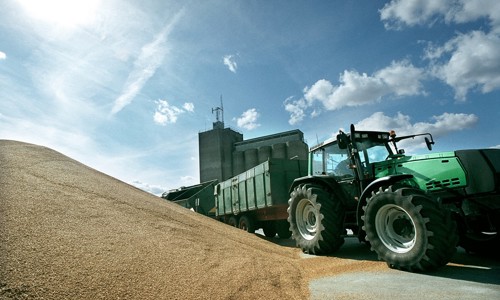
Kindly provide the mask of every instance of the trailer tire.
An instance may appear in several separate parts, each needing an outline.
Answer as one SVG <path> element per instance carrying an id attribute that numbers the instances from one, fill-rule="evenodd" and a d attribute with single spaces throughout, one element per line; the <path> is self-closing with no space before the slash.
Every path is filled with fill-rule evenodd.
<path id="1" fill-rule="evenodd" d="M 277 232 L 277 230 L 274 221 L 267 221 L 262 224 L 263 231 L 265 236 L 268 237 L 272 238 L 276 236 Z"/>
<path id="2" fill-rule="evenodd" d="M 280 239 L 287 239 L 291 237 L 292 233 L 290 230 L 290 225 L 287 220 L 277 220 L 275 223 L 277 233 Z"/>
<path id="3" fill-rule="evenodd" d="M 456 228 L 456 223 L 452 220 L 450 212 L 442 207 L 439 202 L 429 197 L 421 190 L 409 188 L 401 188 L 394 192 L 391 187 L 384 191 L 381 187 L 377 193 L 372 193 L 372 197 L 367 201 L 362 218 L 364 222 L 363 229 L 366 233 L 366 240 L 371 244 L 371 249 L 377 253 L 380 259 L 386 261 L 389 267 L 414 272 L 422 272 L 434 270 L 447 264 L 455 252 L 458 239 Z"/>
<path id="4" fill-rule="evenodd" d="M 500 214 L 493 215 L 495 214 L 490 215 L 482 214 L 481 217 L 465 221 L 462 217 L 457 217 L 458 229 L 460 238 L 459 245 L 469 253 L 483 254 L 487 255 L 496 254 L 500 251 Z M 488 227 L 490 226 L 489 222 L 493 223 L 494 231 L 493 233 Z M 470 225 L 466 226 L 466 221 Z"/>
<path id="5" fill-rule="evenodd" d="M 238 224 L 238 228 L 239 228 L 250 233 L 255 233 L 255 222 L 252 216 L 248 215 L 244 215 L 240 217 Z"/>
<path id="6" fill-rule="evenodd" d="M 229 217 L 227 221 L 227 224 L 233 227 L 238 227 L 238 217 L 233 215 Z"/>
<path id="7" fill-rule="evenodd" d="M 339 249 L 344 242 L 343 231 L 344 209 L 341 202 L 335 198 L 334 194 L 326 191 L 320 186 L 315 184 L 306 184 L 297 186 L 294 190 L 288 202 L 289 206 L 287 210 L 288 214 L 288 221 L 290 225 L 291 236 L 296 242 L 297 246 L 301 248 L 304 252 L 314 254 L 326 254 L 331 253 Z"/>

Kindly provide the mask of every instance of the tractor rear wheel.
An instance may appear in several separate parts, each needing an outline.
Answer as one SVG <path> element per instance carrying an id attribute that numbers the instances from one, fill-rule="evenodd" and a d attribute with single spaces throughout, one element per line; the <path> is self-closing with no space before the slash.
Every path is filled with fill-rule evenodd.
<path id="1" fill-rule="evenodd" d="M 367 201 L 362 218 L 364 222 L 363 229 L 366 233 L 366 239 L 371 245 L 371 249 L 377 253 L 380 259 L 386 261 L 390 267 L 410 271 L 428 271 L 436 269 L 447 264 L 455 252 L 458 239 L 456 231 L 456 224 L 452 219 L 449 211 L 445 209 L 437 202 L 418 189 L 404 188 L 399 189 L 394 192 L 390 186 L 385 192 L 381 189 Z"/>
<path id="2" fill-rule="evenodd" d="M 319 254 L 324 254 L 331 253 L 339 249 L 344 242 L 343 234 L 343 228 L 344 210 L 340 201 L 334 197 L 333 193 L 329 193 L 320 186 L 313 184 L 298 185 L 292 193 L 289 200 L 288 215 L 288 220 L 293 238 L 298 246 L 306 253 Z"/>

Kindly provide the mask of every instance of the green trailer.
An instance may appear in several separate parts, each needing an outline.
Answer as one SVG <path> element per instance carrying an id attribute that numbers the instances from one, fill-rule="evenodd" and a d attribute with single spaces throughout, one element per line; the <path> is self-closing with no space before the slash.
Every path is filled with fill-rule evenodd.
<path id="1" fill-rule="evenodd" d="M 287 211 L 289 195 L 289 187 L 295 179 L 307 175 L 307 160 L 293 160 L 270 158 L 270 159 L 232 178 L 220 183 L 215 186 L 215 208 L 216 218 L 223 222 L 250 232 L 262 228 L 266 236 L 273 237 L 278 234 L 280 238 L 289 238 L 291 234 L 287 219 L 288 215 Z"/>
<path id="2" fill-rule="evenodd" d="M 187 187 L 183 187 L 163 193 L 162 198 L 166 200 L 171 201 L 186 208 L 190 209 L 201 214 L 211 217 L 215 217 L 215 213 L 214 190 L 214 186 L 217 184 L 218 180 L 213 180 L 191 186 Z"/>

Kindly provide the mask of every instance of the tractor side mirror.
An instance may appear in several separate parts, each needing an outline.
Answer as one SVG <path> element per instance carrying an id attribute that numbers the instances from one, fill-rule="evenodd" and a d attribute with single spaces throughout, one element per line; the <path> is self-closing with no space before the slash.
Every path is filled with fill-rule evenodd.
<path id="1" fill-rule="evenodd" d="M 426 137 L 425 138 L 425 142 L 429 151 L 433 150 L 432 149 L 432 146 L 434 143 L 435 142 L 428 139 L 430 138 Z"/>

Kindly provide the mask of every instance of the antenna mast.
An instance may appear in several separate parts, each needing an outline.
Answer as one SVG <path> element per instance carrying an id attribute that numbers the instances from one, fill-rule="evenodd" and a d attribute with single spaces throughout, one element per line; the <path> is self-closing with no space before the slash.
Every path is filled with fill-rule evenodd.
<path id="1" fill-rule="evenodd" d="M 213 123 L 213 128 L 216 129 L 223 129 L 224 127 L 224 112 L 223 108 L 222 95 L 220 97 L 220 103 L 221 101 L 220 107 L 218 107 L 212 108 L 212 115 L 215 111 L 216 117 L 216 122 Z"/>

